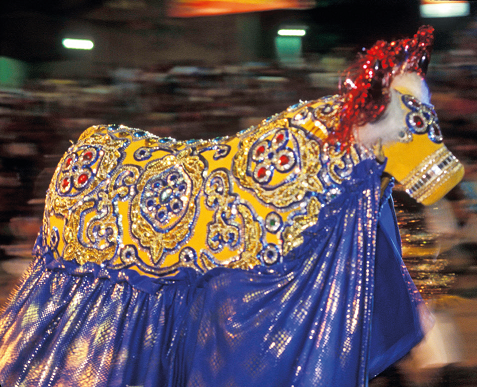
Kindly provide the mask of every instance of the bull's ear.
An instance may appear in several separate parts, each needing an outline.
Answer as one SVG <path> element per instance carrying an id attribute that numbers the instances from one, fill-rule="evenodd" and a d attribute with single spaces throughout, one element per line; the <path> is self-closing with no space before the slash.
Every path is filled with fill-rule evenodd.
<path id="1" fill-rule="evenodd" d="M 418 63 L 419 69 L 420 69 L 422 74 L 424 75 L 427 73 L 429 62 L 429 57 L 426 52 L 420 59 Z"/>
<path id="2" fill-rule="evenodd" d="M 385 87 L 385 80 L 384 78 L 386 74 L 383 70 L 381 60 L 377 60 L 373 66 L 374 74 L 371 80 L 369 90 L 368 88 L 369 97 L 374 100 L 378 100 L 383 98 L 383 94 Z"/>

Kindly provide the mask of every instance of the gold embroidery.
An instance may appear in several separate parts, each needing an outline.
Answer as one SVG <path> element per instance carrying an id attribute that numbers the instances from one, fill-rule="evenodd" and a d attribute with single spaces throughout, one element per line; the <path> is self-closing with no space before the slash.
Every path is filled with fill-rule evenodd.
<path id="1" fill-rule="evenodd" d="M 115 269 L 130 268 L 147 275 L 173 275 L 180 266 L 206 271 L 218 266 L 248 269 L 258 265 L 274 265 L 293 249 L 303 243 L 302 232 L 317 222 L 321 206 L 341 193 L 339 186 L 362 156 L 362 151 L 352 148 L 349 154 L 328 146 L 324 140 L 331 129 L 341 103 L 340 98 L 326 98 L 318 101 L 301 104 L 262 122 L 258 127 L 246 130 L 235 137 L 181 142 L 168 138 L 158 138 L 146 132 L 121 126 L 98 126 L 87 129 L 59 163 L 47 195 L 43 233 L 45 241 L 57 258 L 76 261 L 81 264 L 86 262 L 105 263 Z"/>
<path id="2" fill-rule="evenodd" d="M 61 160 L 57 168 L 47 193 L 45 211 L 45 235 L 52 245 L 57 245 L 60 241 L 52 243 L 56 236 L 55 231 L 50 223 L 51 216 L 64 219 L 64 229 L 62 233 L 65 248 L 63 252 L 63 258 L 67 260 L 75 259 L 81 264 L 89 261 L 99 263 L 112 258 L 116 249 L 114 242 L 118 235 L 118 229 L 113 216 L 111 203 L 107 194 L 103 192 L 98 198 L 90 194 L 99 186 L 108 184 L 108 173 L 116 167 L 120 158 L 119 148 L 125 144 L 121 141 L 112 140 L 107 136 L 99 134 L 101 127 L 93 127 L 87 130 L 91 137 L 81 136 L 83 140 L 69 150 Z M 83 226 L 86 217 L 88 220 L 85 233 Z"/>
<path id="3" fill-rule="evenodd" d="M 83 264 L 87 262 L 93 262 L 100 263 L 113 258 L 116 248 L 116 241 L 118 234 L 118 228 L 112 213 L 111 203 L 104 193 L 102 195 L 102 201 L 95 210 L 95 204 L 93 200 L 84 202 L 83 205 L 77 207 L 74 213 L 69 217 L 69 221 L 66 225 L 64 231 L 64 238 L 66 245 L 63 255 L 64 259 L 69 260 L 75 259 L 78 263 Z M 85 222 L 87 225 L 84 231 L 84 227 L 80 227 L 80 222 L 85 221 L 81 218 L 89 215 L 93 214 L 89 222 Z M 96 227 L 98 231 L 91 231 L 95 229 Z"/>
<path id="4" fill-rule="evenodd" d="M 66 216 L 69 210 L 91 192 L 102 182 L 106 180 L 108 173 L 116 167 L 120 158 L 120 154 L 118 150 L 123 144 L 121 141 L 109 141 L 107 136 L 95 135 L 92 137 L 88 138 L 82 143 L 70 150 L 61 160 L 56 170 L 48 191 L 46 201 L 47 207 L 52 205 L 54 212 Z M 70 167 L 74 169 L 74 165 L 67 165 L 70 158 L 75 158 L 80 161 L 87 152 L 94 148 L 91 147 L 97 147 L 101 149 L 98 153 L 98 157 L 94 164 L 88 165 L 89 169 L 94 173 L 94 176 L 87 176 L 93 180 L 83 189 L 76 187 L 75 182 L 71 182 L 71 189 L 69 193 L 62 192 L 60 186 L 68 179 L 78 179 L 82 176 L 79 172 L 86 169 L 81 169 L 81 165 L 77 167 L 78 171 L 74 173 L 70 173 Z M 74 159 L 70 163 L 75 164 Z"/>
<path id="5" fill-rule="evenodd" d="M 260 241 L 261 234 L 262 232 L 260 224 L 254 220 L 251 212 L 249 208 L 243 204 L 239 204 L 237 207 L 238 213 L 241 215 L 244 226 L 246 229 L 244 248 L 240 256 L 240 260 L 231 263 L 227 266 L 234 268 L 238 268 L 249 269 L 261 263 L 257 258 L 262 248 L 262 244 Z"/>

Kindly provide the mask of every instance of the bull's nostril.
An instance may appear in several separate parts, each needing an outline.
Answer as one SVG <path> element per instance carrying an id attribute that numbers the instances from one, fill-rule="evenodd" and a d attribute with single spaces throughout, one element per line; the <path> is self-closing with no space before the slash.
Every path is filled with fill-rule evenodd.
<path id="1" fill-rule="evenodd" d="M 410 142 L 413 138 L 412 134 L 407 128 L 403 128 L 399 133 L 398 135 L 401 142 L 406 143 Z"/>

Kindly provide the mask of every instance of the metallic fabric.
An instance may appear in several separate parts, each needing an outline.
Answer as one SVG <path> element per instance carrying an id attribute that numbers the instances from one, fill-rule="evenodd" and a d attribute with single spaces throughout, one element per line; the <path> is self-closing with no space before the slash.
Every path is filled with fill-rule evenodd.
<path id="1" fill-rule="evenodd" d="M 420 298 L 402 264 L 399 249 L 399 237 L 389 192 L 379 201 L 380 175 L 383 167 L 374 160 L 365 160 L 354 168 L 350 178 L 343 182 L 344 193 L 321 209 L 318 222 L 303 233 L 303 243 L 287 255 L 282 263 L 274 268 L 260 266 L 247 270 L 219 267 L 202 274 L 191 268 L 181 268 L 175 277 L 154 278 L 143 276 L 130 269 L 116 270 L 90 262 L 84 264 L 55 258 L 40 236 L 35 250 L 36 258 L 22 285 L 3 314 L 0 327 L 0 383 L 7 386 L 264 386 L 366 386 L 369 379 L 401 357 L 421 339 L 422 331 L 417 309 Z"/>

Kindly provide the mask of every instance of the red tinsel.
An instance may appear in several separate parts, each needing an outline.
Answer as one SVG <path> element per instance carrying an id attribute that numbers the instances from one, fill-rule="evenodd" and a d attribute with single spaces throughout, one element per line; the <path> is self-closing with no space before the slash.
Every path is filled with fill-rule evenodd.
<path id="1" fill-rule="evenodd" d="M 367 50 L 349 70 L 343 86 L 346 93 L 340 121 L 332 135 L 331 141 L 336 145 L 340 144 L 347 149 L 352 139 L 352 128 L 356 125 L 360 126 L 378 119 L 385 110 L 390 101 L 390 94 L 389 87 L 394 77 L 407 72 L 415 72 L 422 76 L 425 76 L 433 42 L 433 26 L 421 26 L 413 38 L 399 40 L 388 43 L 384 41 L 378 41 L 374 46 Z"/>

